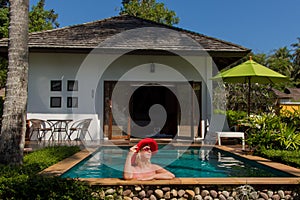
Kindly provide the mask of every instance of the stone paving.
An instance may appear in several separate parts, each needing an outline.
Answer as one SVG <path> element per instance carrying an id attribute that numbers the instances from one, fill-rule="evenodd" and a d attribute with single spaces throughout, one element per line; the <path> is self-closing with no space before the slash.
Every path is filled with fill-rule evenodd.
<path id="1" fill-rule="evenodd" d="M 235 186 L 196 186 L 157 186 L 138 185 L 134 186 L 118 186 L 103 188 L 96 190 L 92 193 L 95 198 L 99 199 L 103 199 L 110 200 L 108 199 L 141 200 L 155 200 L 160 199 L 183 200 L 236 200 L 240 199 L 251 200 L 249 199 L 258 200 L 291 200 L 300 198 L 299 193 L 299 187 L 291 186 L 288 187 L 284 186 L 281 188 L 269 186 L 259 186 L 253 187 L 249 185 Z"/>

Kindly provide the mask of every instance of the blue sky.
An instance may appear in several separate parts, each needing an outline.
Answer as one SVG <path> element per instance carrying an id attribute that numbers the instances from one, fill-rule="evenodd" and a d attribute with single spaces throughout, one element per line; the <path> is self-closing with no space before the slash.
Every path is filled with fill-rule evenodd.
<path id="1" fill-rule="evenodd" d="M 181 22 L 175 26 L 238 44 L 251 49 L 255 53 L 269 53 L 273 50 L 286 45 L 289 49 L 291 44 L 297 42 L 297 37 L 300 37 L 300 28 L 299 24 L 300 16 L 300 0 L 253 0 L 249 1 L 245 0 L 158 0 L 165 3 L 166 7 L 175 11 Z M 46 0 L 46 9 L 54 9 L 59 16 L 58 21 L 61 27 L 83 23 L 111 17 L 118 15 L 122 0 Z M 31 5 L 36 4 L 39 0 L 30 0 Z"/>

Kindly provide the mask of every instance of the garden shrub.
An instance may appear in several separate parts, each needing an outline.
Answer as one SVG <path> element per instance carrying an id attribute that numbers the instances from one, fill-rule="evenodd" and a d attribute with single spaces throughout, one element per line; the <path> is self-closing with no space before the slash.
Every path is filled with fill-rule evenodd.
<path id="1" fill-rule="evenodd" d="M 279 142 L 280 149 L 289 150 L 298 150 L 300 147 L 300 136 L 299 131 L 295 130 L 298 128 L 295 126 L 288 125 L 285 123 L 281 123 L 280 126 L 280 132 L 277 136 L 276 134 L 276 141 Z"/>
<path id="2" fill-rule="evenodd" d="M 298 110 L 291 111 L 287 110 L 282 110 L 280 114 L 282 121 L 283 122 L 287 123 L 290 127 L 291 126 L 295 127 L 297 131 L 300 131 L 300 125 L 299 127 L 300 121 L 300 111 Z"/>
<path id="3" fill-rule="evenodd" d="M 235 126 L 240 125 L 240 120 L 245 119 L 247 117 L 247 113 L 243 111 L 238 111 L 228 110 L 226 113 L 226 115 L 229 127 L 231 127 Z"/>
<path id="4" fill-rule="evenodd" d="M 16 167 L 10 166 L 0 166 L 0 199 L 91 199 L 91 188 L 86 184 L 75 179 L 65 179 L 58 177 L 51 177 L 37 174 L 42 170 L 72 155 L 81 149 L 77 146 L 55 146 L 42 149 L 24 156 L 24 165 Z"/>
<path id="5" fill-rule="evenodd" d="M 73 179 L 64 179 L 57 177 L 51 177 L 39 175 L 34 176 L 30 176 L 28 177 L 24 176 L 20 176 L 16 178 L 6 179 L 6 181 L 1 183 L 0 189 L 0 198 L 7 199 L 91 199 L 91 193 L 92 193 L 91 189 L 88 185 L 83 182 Z M 6 188 L 1 188 L 3 186 Z"/>
<path id="6" fill-rule="evenodd" d="M 263 147 L 267 149 L 295 150 L 298 150 L 300 147 L 300 136 L 299 132 L 298 127 L 293 121 L 294 117 L 289 116 L 285 115 L 276 115 L 273 113 L 267 113 L 269 114 L 255 115 L 250 117 L 244 120 L 243 124 L 249 128 L 247 131 L 247 142 L 250 147 L 254 149 L 258 149 Z"/>
<path id="7" fill-rule="evenodd" d="M 247 117 L 247 113 L 243 111 L 239 111 L 229 110 L 226 111 L 222 110 L 214 110 L 214 114 L 226 115 L 226 117 L 228 124 L 229 127 L 233 127 L 236 126 L 241 125 L 240 122 L 242 120 L 246 118 Z"/>

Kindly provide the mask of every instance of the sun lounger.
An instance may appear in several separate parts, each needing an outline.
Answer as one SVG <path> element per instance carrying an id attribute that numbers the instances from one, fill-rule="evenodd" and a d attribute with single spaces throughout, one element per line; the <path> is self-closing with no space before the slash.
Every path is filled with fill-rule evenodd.
<path id="1" fill-rule="evenodd" d="M 221 139 L 222 137 L 233 138 L 241 138 L 242 140 L 242 147 L 244 151 L 245 147 L 245 139 L 244 132 L 233 132 L 227 131 L 225 132 L 216 132 L 217 134 L 218 141 L 218 145 L 221 145 Z"/>

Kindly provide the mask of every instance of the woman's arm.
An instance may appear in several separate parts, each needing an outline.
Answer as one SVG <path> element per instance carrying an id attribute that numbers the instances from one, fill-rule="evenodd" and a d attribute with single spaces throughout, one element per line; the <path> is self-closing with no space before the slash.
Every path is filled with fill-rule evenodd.
<path id="1" fill-rule="evenodd" d="M 154 164 L 152 164 L 153 169 L 155 172 L 155 174 L 151 176 L 140 178 L 142 179 L 137 179 L 140 180 L 151 180 L 155 179 L 160 180 L 166 180 L 175 178 L 175 175 L 167 170 L 163 168 L 158 165 Z"/>
<path id="2" fill-rule="evenodd" d="M 175 175 L 169 171 L 157 165 L 157 168 L 156 173 L 154 178 L 157 179 L 171 179 L 175 178 Z"/>
<path id="3" fill-rule="evenodd" d="M 127 156 L 124 166 L 123 174 L 123 178 L 127 180 L 128 179 L 132 179 L 133 177 L 134 171 L 134 167 L 132 165 L 131 161 L 132 157 L 136 151 L 136 146 L 132 146 L 134 147 L 131 147 L 127 155 Z"/>

